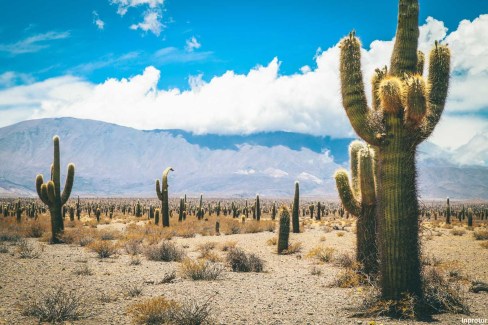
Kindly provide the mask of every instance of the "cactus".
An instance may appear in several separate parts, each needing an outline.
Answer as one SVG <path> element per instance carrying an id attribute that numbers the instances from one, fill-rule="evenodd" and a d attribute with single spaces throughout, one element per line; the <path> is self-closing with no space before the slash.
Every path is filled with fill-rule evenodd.
<path id="1" fill-rule="evenodd" d="M 314 217 L 314 211 L 315 205 L 312 203 L 309 207 L 310 214 L 310 218 L 313 219 Z"/>
<path id="2" fill-rule="evenodd" d="M 317 202 L 317 207 L 316 220 L 320 221 L 321 220 L 321 216 L 322 208 L 320 201 Z"/>
<path id="3" fill-rule="evenodd" d="M 181 222 L 183 221 L 183 215 L 185 210 L 185 206 L 184 199 L 182 198 L 180 198 L 179 210 L 179 214 L 178 221 Z"/>
<path id="4" fill-rule="evenodd" d="M 101 213 L 100 208 L 97 208 L 95 211 L 95 215 L 98 223 L 99 221 L 100 223 L 100 217 Z"/>
<path id="5" fill-rule="evenodd" d="M 169 227 L 169 208 L 168 185 L 168 180 L 167 180 L 169 171 L 173 171 L 175 170 L 171 167 L 167 167 L 163 172 L 162 179 L 162 187 L 160 187 L 160 185 L 159 180 L 156 180 L 156 190 L 157 196 L 160 201 L 162 201 L 162 221 L 163 227 Z"/>
<path id="6" fill-rule="evenodd" d="M 255 212 L 255 219 L 258 221 L 260 221 L 261 213 L 260 202 L 259 198 L 259 194 L 257 195 L 256 195 Z"/>
<path id="7" fill-rule="evenodd" d="M 368 108 L 362 77 L 360 56 L 361 46 L 353 31 L 341 41 L 340 71 L 343 106 L 355 132 L 375 149 L 377 190 L 378 239 L 380 256 L 380 286 L 383 299 L 400 300 L 403 294 L 411 294 L 422 298 L 420 266 L 420 248 L 418 236 L 418 225 L 419 207 L 417 199 L 415 154 L 417 146 L 430 136 L 439 120 L 444 109 L 449 81 L 450 53 L 447 47 L 436 42 L 429 58 L 429 75 L 426 81 L 422 76 L 423 70 L 423 56 L 417 50 L 419 30 L 418 25 L 418 0 L 399 0 L 398 22 L 390 69 L 377 69 L 372 81 L 373 96 L 372 109 Z"/>
<path id="8" fill-rule="evenodd" d="M 294 200 L 292 210 L 292 223 L 293 233 L 298 233 L 300 232 L 299 227 L 299 183 L 297 180 L 295 183 L 295 187 Z"/>
<path id="9" fill-rule="evenodd" d="M 283 206 L 280 211 L 279 228 L 278 245 L 277 250 L 278 254 L 281 254 L 288 249 L 289 244 L 290 222 L 290 216 L 287 208 Z"/>
<path id="10" fill-rule="evenodd" d="M 473 212 L 471 208 L 468 208 L 467 216 L 468 222 L 468 227 L 473 227 Z"/>
<path id="11" fill-rule="evenodd" d="M 276 210 L 276 202 L 273 202 L 273 204 L 271 212 L 271 219 L 274 220 L 275 220 L 277 211 Z"/>
<path id="12" fill-rule="evenodd" d="M 449 197 L 447 197 L 447 201 L 446 214 L 446 223 L 449 224 L 451 223 L 451 212 L 450 201 Z"/>
<path id="13" fill-rule="evenodd" d="M 64 229 L 64 222 L 62 216 L 62 209 L 64 205 L 68 200 L 71 193 L 74 180 L 75 166 L 71 162 L 68 166 L 68 171 L 64 189 L 61 193 L 60 180 L 60 161 L 59 138 L 58 136 L 54 136 L 53 140 L 54 146 L 54 160 L 51 166 L 51 180 L 46 183 L 44 183 L 43 175 L 37 175 L 36 180 L 36 188 L 38 195 L 42 202 L 48 206 L 50 212 L 51 220 L 52 237 L 51 240 L 52 243 L 61 243 L 60 237 Z"/>
<path id="14" fill-rule="evenodd" d="M 156 208 L 154 212 L 155 224 L 157 224 L 156 221 L 156 219 L 159 223 L 160 215 L 160 209 L 158 208 Z"/>
<path id="15" fill-rule="evenodd" d="M 347 212 L 357 217 L 357 261 L 363 265 L 363 269 L 366 274 L 373 274 L 377 272 L 378 268 L 377 257 L 378 257 L 376 241 L 376 222 L 375 218 L 376 208 L 376 198 L 375 191 L 373 151 L 360 141 L 353 141 L 349 147 L 351 171 L 349 178 L 347 171 L 343 169 L 339 170 L 335 174 L 336 185 L 343 205 Z"/>

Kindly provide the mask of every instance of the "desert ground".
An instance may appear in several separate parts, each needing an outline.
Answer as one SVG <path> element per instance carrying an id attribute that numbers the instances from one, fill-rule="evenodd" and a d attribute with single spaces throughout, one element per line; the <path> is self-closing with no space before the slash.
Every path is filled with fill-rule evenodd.
<path id="1" fill-rule="evenodd" d="M 171 216 L 171 227 L 165 228 L 144 216 L 139 218 L 115 213 L 111 219 L 103 213 L 100 222 L 84 213 L 79 220 L 65 220 L 65 244 L 49 245 L 49 214 L 41 214 L 37 220 L 26 218 L 19 224 L 15 222 L 15 217 L 2 217 L 0 223 L 0 324 L 37 324 L 39 318 L 28 316 L 25 311 L 43 295 L 58 289 L 69 295 L 74 294 L 82 307 L 81 318 L 65 324 L 126 324 L 137 323 L 131 308 L 136 304 L 161 295 L 178 303 L 204 307 L 210 313 L 206 323 L 217 324 L 414 324 L 461 324 L 463 318 L 488 318 L 487 292 L 474 293 L 469 290 L 473 281 L 488 282 L 488 240 L 477 240 L 473 234 L 486 234 L 487 224 L 477 220 L 473 229 L 455 220 L 448 226 L 443 219 L 422 221 L 421 238 L 424 268 L 436 268 L 446 280 L 456 286 L 470 309 L 470 315 L 446 313 L 437 315 L 426 321 L 394 320 L 380 316 L 363 318 L 354 316 L 359 305 L 372 293 L 370 285 L 355 283 L 355 279 L 344 279 L 343 275 L 350 270 L 355 251 L 355 220 L 332 214 L 316 221 L 308 216 L 300 216 L 301 233 L 290 233 L 290 253 L 278 256 L 276 242 L 279 220 L 271 221 L 269 214 L 263 214 L 261 221 L 223 216 L 219 216 L 220 234 L 215 234 L 216 215 L 206 216 L 201 221 L 191 214 L 184 222 L 178 222 L 178 215 Z M 254 254 L 262 260 L 264 266 L 262 272 L 233 272 L 226 257 L 235 246 L 248 254 Z M 180 262 L 150 261 L 147 250 L 163 243 L 173 243 L 183 253 Z M 204 260 L 213 267 L 217 275 L 215 280 L 192 280 L 184 266 L 198 260 Z M 109 257 L 101 258 L 97 252 L 104 243 L 112 250 Z"/>

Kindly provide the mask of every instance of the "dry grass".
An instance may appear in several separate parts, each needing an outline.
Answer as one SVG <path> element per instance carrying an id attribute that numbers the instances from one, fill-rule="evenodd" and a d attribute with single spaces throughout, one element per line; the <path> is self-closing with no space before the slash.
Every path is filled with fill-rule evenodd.
<path id="1" fill-rule="evenodd" d="M 164 241 L 159 245 L 152 245 L 147 247 L 144 252 L 145 256 L 150 260 L 157 261 L 162 261 L 169 262 L 174 261 L 178 262 L 182 260 L 186 254 L 183 250 L 177 247 L 174 243 L 168 241 Z"/>
<path id="2" fill-rule="evenodd" d="M 142 295 L 143 289 L 141 285 L 137 284 L 129 284 L 127 288 L 127 296 L 132 298 L 137 297 Z"/>
<path id="3" fill-rule="evenodd" d="M 34 244 L 33 243 L 29 243 L 26 239 L 21 239 L 17 244 L 17 254 L 18 252 L 20 258 L 25 259 L 30 259 L 39 258 L 41 254 L 41 250 Z"/>
<path id="4" fill-rule="evenodd" d="M 235 241 L 225 241 L 221 246 L 221 250 L 225 252 L 230 251 L 232 249 L 236 248 L 237 244 L 237 242 Z"/>
<path id="5" fill-rule="evenodd" d="M 233 272 L 262 272 L 264 268 L 264 264 L 263 260 L 256 255 L 251 253 L 252 254 L 247 254 L 242 250 L 238 248 L 235 248 L 228 251 L 227 257 L 227 261 L 229 264 Z"/>
<path id="6" fill-rule="evenodd" d="M 281 252 L 282 255 L 290 255 L 301 252 L 303 246 L 301 242 L 296 242 L 294 243 L 290 243 L 287 249 Z"/>
<path id="7" fill-rule="evenodd" d="M 94 241 L 88 245 L 88 248 L 92 251 L 96 253 L 97 253 L 99 258 L 108 258 L 113 255 L 117 253 L 118 247 L 119 246 L 109 241 L 99 240 L 95 241 Z"/>
<path id="8" fill-rule="evenodd" d="M 462 228 L 455 228 L 450 231 L 451 236 L 452 235 L 457 236 L 463 236 L 466 232 L 466 230 Z"/>
<path id="9" fill-rule="evenodd" d="M 41 294 L 39 298 L 33 301 L 29 301 L 23 308 L 23 315 L 35 317 L 41 322 L 59 323 L 62 322 L 82 319 L 87 317 L 90 315 L 86 302 L 83 300 L 82 295 L 77 294 L 76 291 L 69 291 L 60 287 L 59 287 L 42 294 Z"/>
<path id="10" fill-rule="evenodd" d="M 481 243 L 480 242 L 480 246 L 483 248 L 488 249 L 488 241 L 485 241 Z"/>
<path id="11" fill-rule="evenodd" d="M 266 241 L 266 244 L 270 246 L 276 246 L 278 241 L 278 238 L 275 236 L 271 238 Z"/>
<path id="12" fill-rule="evenodd" d="M 332 261 L 336 249 L 320 245 L 313 248 L 307 253 L 306 257 L 309 258 L 315 259 L 321 263 L 327 263 Z"/>
<path id="13" fill-rule="evenodd" d="M 355 270 L 359 270 L 361 268 L 359 264 L 351 254 L 346 253 L 342 253 L 337 255 L 333 258 L 334 265 L 341 267 L 348 268 Z"/>
<path id="14" fill-rule="evenodd" d="M 475 230 L 473 234 L 476 240 L 488 240 L 488 230 L 486 229 L 477 229 L 479 230 Z"/>
<path id="15" fill-rule="evenodd" d="M 89 268 L 87 264 L 83 264 L 80 268 L 76 269 L 73 273 L 76 275 L 80 275 L 85 276 L 93 275 L 93 271 Z"/>
<path id="16" fill-rule="evenodd" d="M 347 268 L 340 271 L 335 278 L 331 286 L 342 288 L 351 288 L 360 286 L 367 283 L 365 275 L 352 268 Z"/>
<path id="17" fill-rule="evenodd" d="M 180 266 L 180 270 L 184 278 L 185 277 L 194 280 L 215 280 L 219 278 L 224 270 L 224 268 L 221 264 L 215 263 L 209 261 L 201 260 L 193 260 L 188 258 L 184 260 Z"/>

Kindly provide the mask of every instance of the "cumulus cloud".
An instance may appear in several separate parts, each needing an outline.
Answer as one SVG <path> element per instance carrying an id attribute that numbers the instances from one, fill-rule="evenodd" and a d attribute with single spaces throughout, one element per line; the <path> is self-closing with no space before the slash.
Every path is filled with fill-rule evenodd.
<path id="1" fill-rule="evenodd" d="M 161 76 L 160 71 L 151 66 L 146 68 L 142 74 L 126 79 L 111 79 L 96 85 L 73 77 L 62 77 L 22 87 L 15 87 L 0 91 L 0 105 L 11 105 L 8 107 L 32 107 L 30 118 L 60 116 L 69 116 L 95 119 L 142 129 L 182 129 L 196 133 L 245 134 L 261 131 L 281 130 L 336 137 L 350 137 L 354 135 L 341 104 L 338 61 L 340 48 L 336 45 L 328 49 L 316 51 L 315 67 L 302 68 L 300 72 L 290 75 L 280 75 L 280 61 L 276 57 L 264 66 L 257 66 L 245 74 L 240 74 L 230 71 L 205 81 L 202 75 L 189 77 L 190 90 L 177 89 L 161 90 L 157 86 Z M 452 50 L 452 72 L 450 94 L 446 107 L 446 111 L 431 140 L 442 147 L 455 147 L 461 145 L 477 132 L 485 129 L 488 120 L 480 115 L 488 106 L 488 97 L 483 96 L 483 90 L 488 88 L 488 43 L 483 40 L 488 30 L 488 15 L 483 15 L 473 21 L 462 21 L 456 31 L 449 33 L 442 22 L 429 17 L 420 30 L 420 48 L 427 52 L 432 46 L 435 39 L 448 42 Z M 373 41 L 368 49 L 362 50 L 362 64 L 367 92 L 370 97 L 369 81 L 375 68 L 388 65 L 393 45 L 391 41 Z M 174 57 L 176 53 L 192 56 L 199 52 L 185 52 L 170 48 L 160 49 L 155 57 L 162 60 Z M 470 113 L 470 117 L 459 117 L 466 112 Z"/>
<path id="2" fill-rule="evenodd" d="M 93 22 L 97 27 L 98 29 L 103 30 L 105 25 L 105 22 L 102 20 L 100 18 L 97 12 L 95 11 L 93 11 Z"/>
<path id="3" fill-rule="evenodd" d="M 149 8 L 156 8 L 163 5 L 164 4 L 164 0 L 110 0 L 110 3 L 113 4 L 117 5 L 118 7 L 117 13 L 122 16 L 126 14 L 129 8 L 134 7 L 145 5 L 149 6 Z"/>
<path id="4" fill-rule="evenodd" d="M 19 41 L 15 43 L 5 44 L 0 44 L 0 52 L 5 52 L 11 55 L 24 54 L 29 53 L 33 53 L 38 52 L 49 47 L 49 42 L 54 40 L 58 40 L 68 38 L 70 35 L 69 31 L 61 32 L 50 31 L 50 32 L 43 33 L 31 36 Z"/>
<path id="5" fill-rule="evenodd" d="M 122 16 L 126 14 L 130 8 L 137 7 L 144 7 L 148 8 L 143 15 L 143 21 L 136 24 L 132 24 L 129 29 L 136 30 L 141 30 L 146 32 L 150 31 L 158 37 L 165 26 L 161 21 L 162 19 L 162 8 L 164 4 L 164 0 L 110 0 L 110 3 L 118 6 L 117 13 Z"/>
<path id="6" fill-rule="evenodd" d="M 186 45 L 185 47 L 186 51 L 191 52 L 192 52 L 196 49 L 198 49 L 202 46 L 201 45 L 193 35 L 190 39 L 186 40 Z"/>

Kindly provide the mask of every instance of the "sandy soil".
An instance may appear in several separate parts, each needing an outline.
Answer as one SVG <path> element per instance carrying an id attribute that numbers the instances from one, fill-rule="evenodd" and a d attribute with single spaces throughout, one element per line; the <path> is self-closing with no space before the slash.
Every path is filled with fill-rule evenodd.
<path id="1" fill-rule="evenodd" d="M 177 300 L 193 298 L 202 302 L 212 296 L 212 307 L 217 324 L 410 324 L 415 322 L 389 320 L 384 318 L 374 319 L 351 318 L 349 308 L 359 304 L 363 290 L 357 288 L 347 289 L 328 287 L 341 269 L 331 263 L 319 264 L 305 256 L 311 248 L 321 245 L 335 248 L 338 253 L 354 253 L 355 234 L 351 226 L 344 231 L 325 231 L 323 225 L 316 223 L 307 226 L 304 232 L 291 235 L 291 242 L 301 242 L 303 246 L 302 252 L 291 255 L 276 255 L 276 247 L 266 243 L 277 234 L 269 232 L 214 236 L 197 236 L 193 238 L 172 238 L 174 242 L 185 250 L 189 257 L 195 258 L 199 256 L 197 246 L 207 242 L 223 243 L 236 240 L 238 247 L 258 255 L 265 261 L 265 273 L 234 273 L 227 267 L 221 279 L 214 281 L 194 281 L 178 276 L 174 283 L 159 284 L 164 274 L 173 271 L 179 272 L 179 263 L 150 261 L 141 255 L 141 265 L 130 265 L 130 256 L 121 249 L 118 255 L 105 259 L 99 259 L 96 254 L 85 248 L 73 245 L 48 245 L 35 239 L 27 240 L 43 250 L 38 259 L 20 259 L 13 244 L 8 246 L 9 253 L 0 254 L 0 324 L 36 324 L 37 320 L 21 315 L 21 307 L 41 291 L 60 284 L 67 288 L 83 293 L 94 315 L 86 319 L 72 322 L 76 324 L 130 324 L 131 320 L 127 312 L 127 307 L 134 302 L 160 295 Z M 449 231 L 438 227 L 436 232 L 423 236 L 423 255 L 436 258 L 459 271 L 462 277 L 488 282 L 488 249 L 483 249 L 468 230 L 463 236 L 453 236 Z M 477 294 L 466 292 L 467 301 L 474 314 L 468 317 L 488 318 L 488 293 Z M 461 319 L 469 316 L 445 314 L 434 316 L 435 324 L 461 324 Z M 133 284 L 143 289 L 141 296 L 132 298 L 126 293 Z M 93 275 L 77 275 L 73 272 L 85 266 L 92 270 Z M 98 228 L 116 228 L 123 231 L 125 226 L 120 223 L 113 223 Z M 311 275 L 312 268 L 321 269 L 321 275 Z M 217 247 L 214 251 L 225 258 L 225 254 Z"/>

